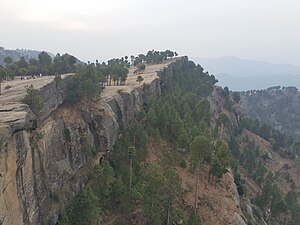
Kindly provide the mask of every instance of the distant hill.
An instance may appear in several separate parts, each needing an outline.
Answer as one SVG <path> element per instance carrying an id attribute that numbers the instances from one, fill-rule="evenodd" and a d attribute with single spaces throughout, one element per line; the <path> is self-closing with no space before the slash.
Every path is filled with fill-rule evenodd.
<path id="1" fill-rule="evenodd" d="M 237 57 L 223 57 L 221 58 L 208 59 L 202 58 L 194 58 L 193 60 L 198 63 L 206 70 L 215 75 L 219 81 L 219 85 L 224 86 L 228 86 L 230 89 L 240 91 L 244 90 L 257 89 L 264 89 L 269 87 L 278 85 L 283 86 L 295 86 L 300 89 L 300 66 L 296 66 L 287 64 L 275 64 L 266 62 L 251 60 L 241 59 Z"/>
<path id="2" fill-rule="evenodd" d="M 42 51 L 31 50 L 25 49 L 20 49 L 12 50 L 3 48 L 5 47 L 0 47 L 0 65 L 5 65 L 4 61 L 3 61 L 5 57 L 9 56 L 14 60 L 12 61 L 16 61 L 18 60 L 22 57 L 23 57 L 27 60 L 29 60 L 31 58 L 38 58 L 38 54 Z M 55 56 L 51 53 L 47 53 L 52 57 L 54 57 Z"/>
<path id="3" fill-rule="evenodd" d="M 232 90 L 236 91 L 240 91 L 253 90 L 253 89 L 258 90 L 265 89 L 274 86 L 283 86 L 287 87 L 290 86 L 295 86 L 300 89 L 300 75 L 283 75 L 285 74 L 279 75 L 262 76 L 244 77 L 237 77 L 227 74 L 219 74 L 215 76 L 217 78 L 219 82 L 217 83 L 221 86 L 227 86 Z"/>
<path id="4" fill-rule="evenodd" d="M 294 87 L 290 87 L 282 88 L 278 86 L 276 87 L 272 87 L 264 90 L 254 91 L 240 92 L 241 96 L 241 105 L 247 115 L 253 119 L 257 119 L 266 123 L 284 132 L 291 134 L 299 139 L 300 135 L 300 92 Z"/>

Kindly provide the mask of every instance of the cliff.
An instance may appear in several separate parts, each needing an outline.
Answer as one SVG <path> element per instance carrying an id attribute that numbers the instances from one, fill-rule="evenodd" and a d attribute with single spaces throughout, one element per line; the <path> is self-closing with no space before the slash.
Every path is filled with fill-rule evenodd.
<path id="1" fill-rule="evenodd" d="M 148 66 L 143 75 L 145 83 L 140 87 L 135 80 L 136 76 L 131 69 L 126 86 L 106 87 L 99 100 L 91 100 L 83 99 L 75 106 L 68 106 L 63 104 L 66 94 L 66 87 L 72 79 L 71 75 L 65 77 L 59 82 L 55 82 L 51 76 L 28 81 L 17 81 L 9 83 L 12 88 L 6 89 L 0 99 L 0 122 L 1 136 L 0 169 L 0 224 L 6 225 L 33 224 L 53 224 L 57 222 L 59 212 L 63 209 L 65 204 L 84 186 L 88 179 L 89 173 L 95 164 L 108 155 L 118 137 L 128 128 L 150 96 L 159 96 L 161 92 L 161 83 L 164 79 L 159 78 L 172 76 L 172 64 L 175 60 L 164 64 Z M 39 90 L 44 102 L 44 106 L 38 115 L 33 114 L 27 105 L 20 103 L 25 94 L 24 86 L 31 84 Z M 184 62 L 188 58 L 179 58 L 179 63 Z M 63 200 L 57 196 L 64 196 Z"/>

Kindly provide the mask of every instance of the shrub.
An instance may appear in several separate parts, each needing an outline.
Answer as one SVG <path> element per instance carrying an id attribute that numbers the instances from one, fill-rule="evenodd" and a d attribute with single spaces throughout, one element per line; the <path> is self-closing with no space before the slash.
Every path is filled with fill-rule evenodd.
<path id="1" fill-rule="evenodd" d="M 27 104 L 33 112 L 33 113 L 37 114 L 42 108 L 44 104 L 44 102 L 41 96 L 40 95 L 39 91 L 32 86 L 34 85 L 29 85 L 31 86 L 25 86 L 26 90 L 26 94 L 27 93 L 23 100 L 23 103 Z"/>
<path id="2" fill-rule="evenodd" d="M 181 160 L 180 158 L 179 165 L 180 167 L 184 169 L 186 168 L 186 161 L 182 158 Z"/>
<path id="3" fill-rule="evenodd" d="M 70 223 L 70 224 L 75 225 L 84 225 L 93 224 L 101 214 L 101 210 L 98 206 L 99 199 L 98 198 L 93 192 L 90 188 L 84 188 L 75 198 L 72 202 L 71 206 L 68 210 L 68 215 Z"/>
<path id="4" fill-rule="evenodd" d="M 198 215 L 194 212 L 191 212 L 189 216 L 187 221 L 187 225 L 201 225 L 201 220 Z"/>

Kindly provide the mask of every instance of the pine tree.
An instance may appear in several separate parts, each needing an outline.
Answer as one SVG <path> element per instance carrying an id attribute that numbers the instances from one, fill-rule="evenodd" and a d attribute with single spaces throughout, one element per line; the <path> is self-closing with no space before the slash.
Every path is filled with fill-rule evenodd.
<path id="1" fill-rule="evenodd" d="M 164 174 L 165 178 L 164 193 L 165 191 L 165 200 L 167 211 L 167 223 L 165 224 L 169 225 L 171 224 L 172 206 L 180 194 L 181 188 L 181 182 L 180 178 L 177 174 L 173 169 L 169 168 Z"/>
<path id="2" fill-rule="evenodd" d="M 195 186 L 195 198 L 194 205 L 195 213 L 197 209 L 198 189 L 200 170 L 201 165 L 207 160 L 208 160 L 211 154 L 211 144 L 209 140 L 204 136 L 196 136 L 192 142 L 190 146 L 191 151 L 190 162 L 191 170 L 194 171 L 196 178 L 197 178 Z"/>

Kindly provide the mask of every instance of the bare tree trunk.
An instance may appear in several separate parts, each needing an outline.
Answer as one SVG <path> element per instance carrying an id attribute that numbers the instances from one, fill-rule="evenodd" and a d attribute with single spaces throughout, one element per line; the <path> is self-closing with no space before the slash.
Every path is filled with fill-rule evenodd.
<path id="1" fill-rule="evenodd" d="M 130 179 L 129 177 L 130 185 L 129 183 L 130 192 L 131 194 L 132 186 L 132 157 L 131 155 L 130 162 Z"/>
<path id="2" fill-rule="evenodd" d="M 212 174 L 211 181 L 211 186 L 213 186 L 213 184 L 215 176 L 213 175 Z"/>
<path id="3" fill-rule="evenodd" d="M 133 157 L 131 154 L 130 159 L 130 171 L 129 184 L 130 192 L 131 194 L 132 186 L 132 182 L 133 168 Z M 133 138 L 133 144 L 135 150 L 135 132 Z"/>
<path id="4" fill-rule="evenodd" d="M 272 210 L 273 206 L 272 208 L 273 204 L 273 199 L 271 196 L 270 210 L 269 217 L 267 221 L 268 221 L 268 225 L 269 223 L 270 221 L 271 223 L 272 215 Z"/>
<path id="5" fill-rule="evenodd" d="M 170 223 L 170 213 L 171 207 L 169 202 L 168 210 L 167 223 L 167 225 L 171 224 Z"/>
<path id="6" fill-rule="evenodd" d="M 208 183 L 210 183 L 212 173 L 211 164 L 210 167 L 208 177 Z"/>
<path id="7" fill-rule="evenodd" d="M 199 177 L 200 171 L 199 166 L 200 168 L 199 164 L 197 167 L 197 171 L 196 175 L 197 177 L 195 191 L 195 195 L 194 204 L 195 214 L 197 211 L 197 203 L 198 195 L 198 191 Z"/>

